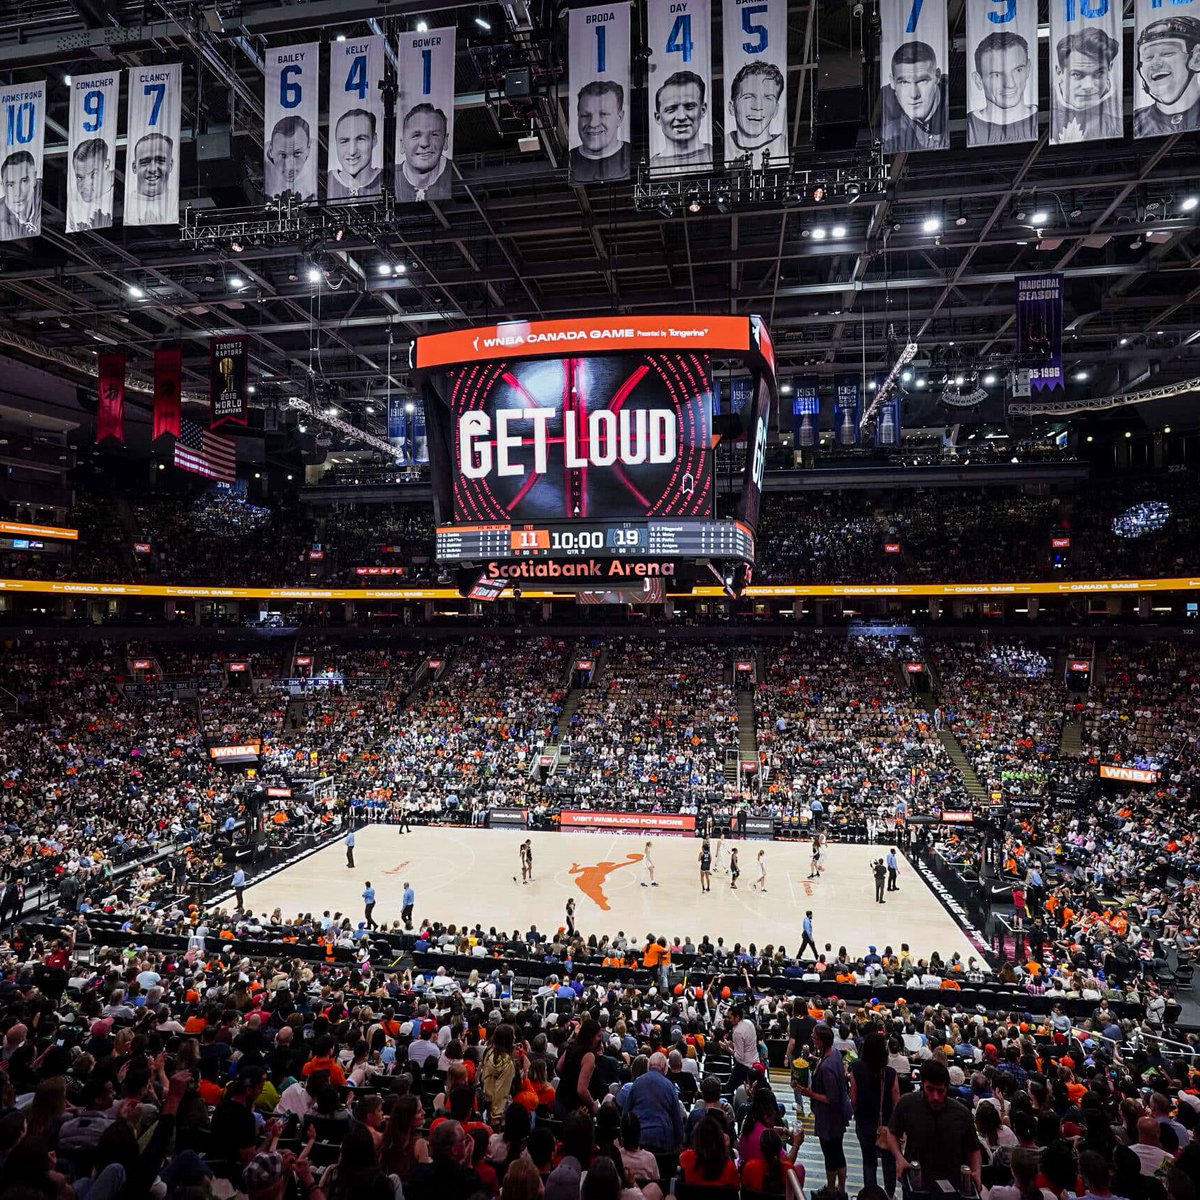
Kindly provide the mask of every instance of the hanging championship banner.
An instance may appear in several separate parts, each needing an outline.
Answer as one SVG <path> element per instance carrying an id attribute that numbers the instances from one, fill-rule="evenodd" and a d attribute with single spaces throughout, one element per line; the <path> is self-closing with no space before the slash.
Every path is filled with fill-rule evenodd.
<path id="1" fill-rule="evenodd" d="M 317 199 L 317 139 L 319 100 L 319 43 L 314 43 L 270 48 L 265 52 L 264 75 L 264 192 L 269 199 L 293 192 L 306 202 Z"/>
<path id="2" fill-rule="evenodd" d="M 409 413 L 410 461 L 415 464 L 429 464 L 429 453 L 425 411 L 423 401 L 418 398 L 414 402 L 413 411 Z"/>
<path id="3" fill-rule="evenodd" d="M 179 346 L 158 348 L 155 352 L 153 384 L 154 392 L 152 441 L 167 434 L 178 438 L 180 430 L 182 350 Z"/>
<path id="4" fill-rule="evenodd" d="M 650 53 L 648 64 L 649 167 L 654 174 L 678 174 L 708 171 L 713 168 L 712 125 L 711 17 L 710 0 L 647 0 L 647 35 Z"/>
<path id="5" fill-rule="evenodd" d="M 66 221 L 67 233 L 111 227 L 113 220 L 116 139 L 121 71 L 72 76 L 69 117 L 68 160 L 69 164 Z"/>
<path id="6" fill-rule="evenodd" d="M 0 158 L 0 181 L 3 185 L 0 201 L 0 242 L 39 235 L 41 231 L 41 200 L 44 156 L 45 82 L 10 86 L 0 91 L 0 130 L 4 139 Z"/>
<path id="7" fill-rule="evenodd" d="M 1038 136 L 1038 0 L 967 0 L 967 126 L 968 146 L 983 146 L 1035 140 Z"/>
<path id="8" fill-rule="evenodd" d="M 875 445 L 880 446 L 899 446 L 902 439 L 902 403 L 899 394 L 894 394 L 881 403 L 875 415 Z M 882 382 L 881 378 L 877 384 Z"/>
<path id="9" fill-rule="evenodd" d="M 917 0 L 878 0 L 881 21 L 882 145 L 886 154 L 948 148 L 948 80 L 949 48 L 946 3 Z"/>
<path id="10" fill-rule="evenodd" d="M 854 375 L 838 375 L 834 381 L 834 424 L 835 440 L 839 446 L 847 447 L 858 445 L 860 438 L 859 424 L 861 415 L 859 378 Z"/>
<path id="11" fill-rule="evenodd" d="M 98 356 L 98 400 L 96 434 L 97 444 L 109 438 L 124 443 L 123 413 L 125 393 L 126 359 L 124 353 L 103 353 Z"/>
<path id="12" fill-rule="evenodd" d="M 377 196 L 382 193 L 384 111 L 381 85 L 384 74 L 384 40 L 381 35 L 331 43 L 328 88 L 328 122 L 329 152 L 326 195 L 330 203 Z"/>
<path id="13" fill-rule="evenodd" d="M 123 223 L 130 226 L 179 224 L 180 129 L 181 125 L 181 65 L 129 68 L 129 108 L 126 131 L 127 148 Z"/>
<path id="14" fill-rule="evenodd" d="M 1063 387 L 1062 357 L 1063 277 L 1060 273 L 1047 275 L 1015 277 L 1016 295 L 1015 305 L 1017 362 L 1019 367 L 1028 368 L 1031 387 L 1037 390 Z"/>
<path id="15" fill-rule="evenodd" d="M 1050 0 L 1050 46 L 1051 106 L 1050 145 L 1123 137 L 1122 91 L 1123 83 L 1122 36 L 1122 4 L 1116 0 Z"/>
<path id="16" fill-rule="evenodd" d="M 1169 7 L 1164 7 L 1161 0 L 1135 0 L 1135 64 L 1133 129 L 1136 137 L 1161 136 L 1200 129 L 1200 0 L 1173 0 Z"/>
<path id="17" fill-rule="evenodd" d="M 245 425 L 247 420 L 247 376 L 248 358 L 245 336 L 215 337 L 210 341 L 210 427 L 215 430 L 221 422 L 229 421 Z"/>
<path id="18" fill-rule="evenodd" d="M 397 462 L 407 464 L 410 460 L 407 442 L 408 431 L 406 405 L 414 402 L 410 398 L 392 396 L 387 401 L 387 436 L 394 449 Z"/>
<path id="19" fill-rule="evenodd" d="M 452 26 L 423 32 L 402 34 L 399 43 L 399 85 L 396 138 L 395 197 L 400 203 L 450 198 L 452 181 L 456 29 Z"/>
<path id="20" fill-rule="evenodd" d="M 723 40 L 723 74 L 726 90 L 724 162 L 727 168 L 747 158 L 755 168 L 785 170 L 789 167 L 787 108 L 787 0 L 723 0 L 722 20 Z"/>
<path id="21" fill-rule="evenodd" d="M 819 438 L 820 418 L 819 382 L 817 376 L 800 376 L 793 380 L 792 412 L 793 416 L 793 448 L 810 448 L 817 444 Z"/>
<path id="22" fill-rule="evenodd" d="M 572 185 L 628 180 L 630 172 L 630 4 L 623 2 L 570 10 L 569 17 L 569 175 Z"/>

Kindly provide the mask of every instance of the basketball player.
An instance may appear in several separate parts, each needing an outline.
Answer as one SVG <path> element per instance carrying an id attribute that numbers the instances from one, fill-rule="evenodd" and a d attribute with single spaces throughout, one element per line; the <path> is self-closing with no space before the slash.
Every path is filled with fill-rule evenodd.
<path id="1" fill-rule="evenodd" d="M 722 832 L 718 837 L 714 857 L 714 872 L 720 874 L 725 874 L 725 869 L 723 866 L 724 842 L 724 837 Z"/>
<path id="2" fill-rule="evenodd" d="M 527 883 L 532 882 L 533 878 L 532 872 L 533 868 L 532 849 L 531 840 L 527 838 L 522 847 L 522 868 L 523 882 Z"/>
<path id="3" fill-rule="evenodd" d="M 819 833 L 813 837 L 811 848 L 810 871 L 807 877 L 810 880 L 818 876 L 820 867 L 821 841 Z"/>
<path id="4" fill-rule="evenodd" d="M 574 938 L 576 931 L 574 915 L 575 911 L 575 902 L 574 897 L 569 897 L 566 904 L 565 917 L 566 930 L 568 938 Z"/>
<path id="5" fill-rule="evenodd" d="M 766 884 L 765 849 L 760 849 L 757 856 L 758 875 L 752 886 L 752 890 L 766 892 L 765 882 Z"/>
<path id="6" fill-rule="evenodd" d="M 731 879 L 731 889 L 737 890 L 737 880 L 740 874 L 740 869 L 738 863 L 738 852 L 736 847 L 731 847 L 730 852 L 729 872 Z"/>
<path id="7" fill-rule="evenodd" d="M 644 878 L 641 883 L 642 887 L 651 886 L 659 886 L 654 879 L 654 867 L 651 856 L 652 842 L 646 841 L 644 849 L 642 863 Z"/>
<path id="8" fill-rule="evenodd" d="M 700 871 L 701 892 L 711 891 L 711 876 L 712 856 L 709 842 L 704 840 L 698 859 Z"/>

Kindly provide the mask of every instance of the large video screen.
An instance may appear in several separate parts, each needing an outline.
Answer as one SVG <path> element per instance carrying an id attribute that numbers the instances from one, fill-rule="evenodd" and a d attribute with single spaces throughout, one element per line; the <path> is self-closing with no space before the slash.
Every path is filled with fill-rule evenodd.
<path id="1" fill-rule="evenodd" d="M 711 431 L 711 369 L 705 355 L 673 354 L 623 354 L 555 359 L 497 360 L 450 369 L 442 394 L 448 401 L 453 520 L 457 522 L 534 522 L 554 519 L 703 518 L 712 516 Z"/>

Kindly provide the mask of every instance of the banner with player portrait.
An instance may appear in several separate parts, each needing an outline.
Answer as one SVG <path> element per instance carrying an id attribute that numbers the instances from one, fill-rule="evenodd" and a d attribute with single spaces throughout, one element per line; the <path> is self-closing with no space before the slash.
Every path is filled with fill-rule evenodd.
<path id="1" fill-rule="evenodd" d="M 573 185 L 627 180 L 630 174 L 630 4 L 625 0 L 619 2 L 569 10 L 569 178 Z"/>
<path id="2" fill-rule="evenodd" d="M 1168 7 L 1159 0 L 1135 0 L 1135 15 L 1133 103 L 1133 131 L 1135 137 L 1163 136 L 1200 129 L 1200 0 L 1173 0 Z"/>
<path id="3" fill-rule="evenodd" d="M 0 91 L 0 136 L 4 140 L 0 152 L 0 180 L 3 184 L 0 203 L 0 242 L 40 235 L 46 101 L 45 82 L 15 84 Z"/>
<path id="4" fill-rule="evenodd" d="M 710 171 L 715 166 L 712 139 L 712 80 L 711 11 L 710 0 L 647 0 L 648 86 L 649 166 L 653 174 L 680 174 Z"/>
<path id="5" fill-rule="evenodd" d="M 180 129 L 181 125 L 181 65 L 129 68 L 129 106 L 126 130 L 127 148 L 123 221 L 125 225 L 179 224 Z"/>
<path id="6" fill-rule="evenodd" d="M 320 51 L 319 43 L 313 43 L 269 48 L 264 54 L 264 194 L 271 199 L 293 192 L 303 201 L 315 201 L 317 197 L 318 134 Z"/>
<path id="7" fill-rule="evenodd" d="M 879 0 L 881 31 L 882 148 L 886 154 L 945 149 L 949 146 L 948 87 L 949 46 L 946 2 L 935 0 Z"/>
<path id="8" fill-rule="evenodd" d="M 379 196 L 382 192 L 384 128 L 384 110 L 381 86 L 384 74 L 384 40 L 382 36 L 370 36 L 331 43 L 328 88 L 328 135 L 329 149 L 326 196 L 331 203 Z"/>
<path id="9" fill-rule="evenodd" d="M 66 230 L 71 233 L 112 227 L 113 221 L 116 141 L 121 71 L 72 76 L 69 115 L 67 208 L 66 213 Z"/>
<path id="10" fill-rule="evenodd" d="M 793 448 L 798 449 L 815 447 L 819 439 L 820 423 L 820 404 L 819 381 L 817 376 L 808 375 L 796 377 L 793 381 L 792 411 L 793 417 Z"/>
<path id="11" fill-rule="evenodd" d="M 860 438 L 861 397 L 859 376 L 855 375 L 837 375 L 834 380 L 834 406 L 833 411 L 835 440 L 837 445 L 847 447 L 859 444 Z"/>
<path id="12" fill-rule="evenodd" d="M 725 82 L 724 163 L 728 167 L 748 158 L 755 168 L 786 170 L 789 164 L 787 109 L 787 0 L 723 0 L 722 22 L 723 40 L 723 75 Z"/>
<path id="13" fill-rule="evenodd" d="M 396 127 L 395 195 L 397 202 L 416 202 L 446 199 L 451 195 L 453 164 L 456 27 L 401 34 L 399 42 L 398 59 L 399 87 Z"/>
<path id="14" fill-rule="evenodd" d="M 1038 136 L 1038 0 L 967 0 L 967 138 L 969 147 L 1035 141 Z"/>
<path id="15" fill-rule="evenodd" d="M 1055 145 L 1123 137 L 1123 109 L 1122 4 L 1115 0 L 1051 0 L 1049 61 L 1051 115 L 1049 143 Z"/>

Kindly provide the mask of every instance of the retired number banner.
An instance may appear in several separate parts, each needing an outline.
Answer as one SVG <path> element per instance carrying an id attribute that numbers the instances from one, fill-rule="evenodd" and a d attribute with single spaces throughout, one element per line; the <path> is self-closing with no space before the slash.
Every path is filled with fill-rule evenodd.
<path id="1" fill-rule="evenodd" d="M 1038 138 L 1038 0 L 967 0 L 967 145 L 984 146 L 1029 141 Z"/>
<path id="2" fill-rule="evenodd" d="M 69 167 L 66 220 L 67 233 L 112 227 L 113 219 L 116 143 L 121 71 L 72 76 L 70 100 L 68 154 Z"/>
<path id="3" fill-rule="evenodd" d="M 630 176 L 630 4 L 625 0 L 616 3 L 569 10 L 569 174 L 572 185 L 624 181 Z"/>
<path id="4" fill-rule="evenodd" d="M 679 174 L 711 171 L 714 165 L 712 138 L 711 0 L 647 0 L 647 35 L 650 53 L 648 69 L 649 166 L 653 174 Z"/>
<path id="5" fill-rule="evenodd" d="M 384 113 L 381 85 L 384 71 L 384 40 L 382 36 L 371 36 L 331 43 L 328 88 L 328 119 L 329 153 L 326 194 L 329 201 L 337 202 L 378 196 L 382 193 Z"/>
<path id="6" fill-rule="evenodd" d="M 748 158 L 754 168 L 786 170 L 789 165 L 787 110 L 787 0 L 723 0 L 723 71 L 726 93 L 724 163 L 728 167 Z"/>
<path id="7" fill-rule="evenodd" d="M 40 235 L 45 112 L 45 82 L 12 85 L 0 91 L 0 128 L 3 138 L 3 147 L 0 156 L 0 179 L 3 183 L 3 199 L 0 203 L 0 242 Z"/>
<path id="8" fill-rule="evenodd" d="M 948 81 L 949 47 L 946 3 L 942 0 L 879 0 L 879 13 L 882 24 L 880 74 L 882 89 L 882 141 L 885 154 L 930 150 L 940 150 L 948 148 Z"/>
<path id="9" fill-rule="evenodd" d="M 314 43 L 270 48 L 265 53 L 264 80 L 265 93 L 264 152 L 264 192 L 269 199 L 292 193 L 305 202 L 317 199 L 317 179 L 320 45 Z"/>
<path id="10" fill-rule="evenodd" d="M 456 27 L 401 34 L 399 44 L 399 91 L 396 135 L 395 198 L 404 203 L 449 198 L 451 194 L 453 157 Z"/>
<path id="11" fill-rule="evenodd" d="M 1133 127 L 1135 137 L 1151 137 L 1200 130 L 1200 0 L 1135 0 L 1134 64 L 1136 75 L 1133 85 Z"/>
<path id="12" fill-rule="evenodd" d="M 1122 89 L 1123 84 L 1122 33 L 1122 3 L 1118 0 L 1050 0 L 1050 80 L 1051 109 L 1050 144 L 1055 145 L 1123 137 Z"/>
<path id="13" fill-rule="evenodd" d="M 124 225 L 179 224 L 180 129 L 181 125 L 181 65 L 175 64 L 163 67 L 138 67 L 129 69 L 129 104 L 124 206 Z"/>

